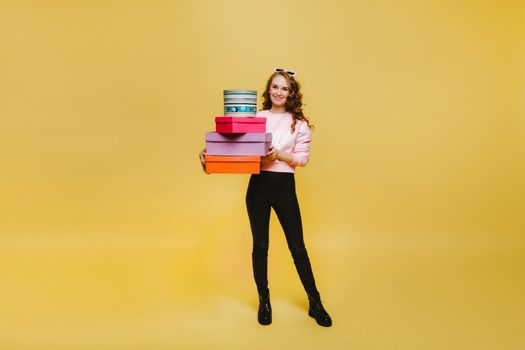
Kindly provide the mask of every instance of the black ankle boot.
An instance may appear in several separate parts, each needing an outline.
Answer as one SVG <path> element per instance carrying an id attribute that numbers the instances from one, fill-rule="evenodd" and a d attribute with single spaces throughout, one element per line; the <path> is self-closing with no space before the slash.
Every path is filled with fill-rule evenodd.
<path id="1" fill-rule="evenodd" d="M 308 295 L 309 303 L 309 310 L 308 314 L 315 319 L 318 324 L 324 327 L 329 327 L 332 325 L 332 321 L 329 315 L 322 305 L 320 298 L 314 298 Z"/>
<path id="2" fill-rule="evenodd" d="M 262 325 L 268 325 L 272 323 L 272 311 L 271 307 L 269 294 L 265 296 L 259 295 L 258 322 Z"/>

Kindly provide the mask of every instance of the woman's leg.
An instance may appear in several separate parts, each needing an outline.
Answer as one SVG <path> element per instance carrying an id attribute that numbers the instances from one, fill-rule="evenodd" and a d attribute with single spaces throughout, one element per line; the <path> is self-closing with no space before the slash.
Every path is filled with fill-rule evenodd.
<path id="1" fill-rule="evenodd" d="M 271 206 L 266 194 L 267 187 L 264 183 L 264 179 L 259 175 L 252 175 L 249 184 L 246 196 L 246 204 L 252 233 L 253 241 L 252 258 L 253 272 L 259 295 L 264 296 L 268 296 L 267 261 L 269 244 L 269 223 Z"/>
<path id="2" fill-rule="evenodd" d="M 303 235 L 302 223 L 299 205 L 296 195 L 295 188 L 295 180 L 293 174 L 286 174 L 286 183 L 284 183 L 278 196 L 272 201 L 272 205 L 276 213 L 285 234 L 288 246 L 293 258 L 299 276 L 304 288 L 308 295 L 318 299 L 319 295 L 316 285 L 311 265 L 305 245 Z"/>

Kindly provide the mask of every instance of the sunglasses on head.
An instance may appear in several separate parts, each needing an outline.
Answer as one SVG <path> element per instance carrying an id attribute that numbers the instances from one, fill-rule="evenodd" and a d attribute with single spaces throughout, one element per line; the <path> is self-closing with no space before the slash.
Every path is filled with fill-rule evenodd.
<path id="1" fill-rule="evenodd" d="M 290 71 L 286 69 L 280 68 L 276 68 L 275 67 L 274 72 L 281 73 L 287 73 L 290 77 L 294 77 L 298 74 L 296 72 Z"/>

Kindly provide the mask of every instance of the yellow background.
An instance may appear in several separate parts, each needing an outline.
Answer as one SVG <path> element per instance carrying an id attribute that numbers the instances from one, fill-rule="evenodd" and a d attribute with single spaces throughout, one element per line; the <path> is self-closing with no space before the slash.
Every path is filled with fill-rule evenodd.
<path id="1" fill-rule="evenodd" d="M 0 6 L 0 345 L 1 349 L 293 349 L 297 348 L 362 349 L 520 349 L 525 342 L 522 325 L 525 321 L 524 243 L 525 153 L 525 4 L 521 1 L 191 1 L 1 1 Z M 296 70 L 303 87 L 305 113 L 315 126 L 310 163 L 296 172 L 297 186 L 305 230 L 305 238 L 322 298 L 335 323 L 331 329 L 320 328 L 306 315 L 306 299 L 278 224 L 272 215 L 269 274 L 275 322 L 267 328 L 256 323 L 257 296 L 251 273 L 251 238 L 244 203 L 247 175 L 204 175 L 196 155 L 204 145 L 204 133 L 214 129 L 213 117 L 222 113 L 222 89 L 243 88 L 261 90 L 275 66 Z"/>

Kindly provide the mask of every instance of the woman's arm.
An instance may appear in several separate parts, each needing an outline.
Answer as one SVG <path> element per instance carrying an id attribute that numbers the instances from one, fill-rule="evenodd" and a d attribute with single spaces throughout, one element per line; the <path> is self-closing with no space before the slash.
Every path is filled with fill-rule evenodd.
<path id="1" fill-rule="evenodd" d="M 291 153 L 289 152 L 279 151 L 272 146 L 266 156 L 262 159 L 271 161 L 278 160 L 283 161 L 293 166 L 304 166 L 308 163 L 310 154 L 310 150 L 311 132 L 306 123 L 300 123 L 298 126 L 298 131 L 294 147 Z"/>
<path id="2" fill-rule="evenodd" d="M 293 154 L 291 153 L 280 151 L 272 147 L 271 147 L 269 151 L 266 156 L 266 159 L 273 161 L 277 159 L 278 160 L 283 161 L 289 164 L 293 163 Z"/>
<path id="3" fill-rule="evenodd" d="M 291 154 L 292 158 L 290 164 L 294 166 L 305 166 L 309 162 L 310 152 L 311 131 L 306 122 L 302 122 L 297 126 L 298 128 L 297 135 L 295 145 L 293 149 Z"/>

